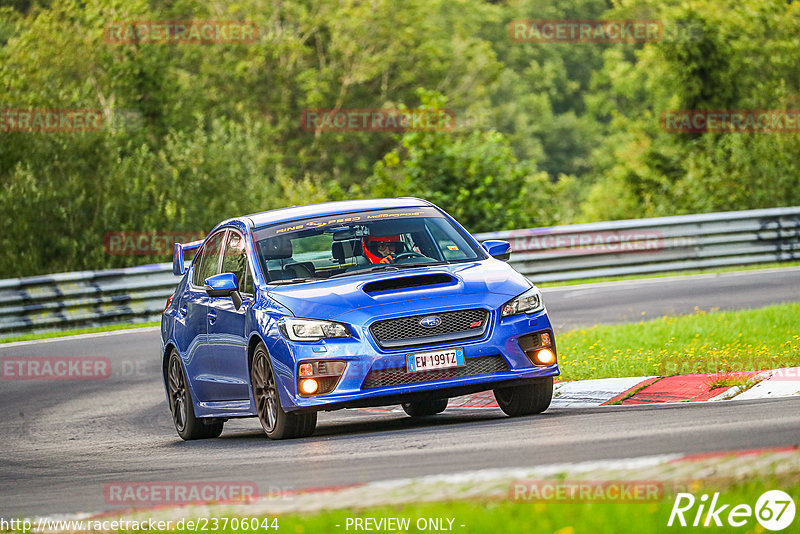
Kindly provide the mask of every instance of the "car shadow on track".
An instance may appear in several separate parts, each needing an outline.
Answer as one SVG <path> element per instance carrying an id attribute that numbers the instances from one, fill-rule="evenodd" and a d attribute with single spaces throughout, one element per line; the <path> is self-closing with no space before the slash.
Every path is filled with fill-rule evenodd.
<path id="1" fill-rule="evenodd" d="M 343 438 L 352 438 L 370 434 L 374 435 L 407 431 L 421 431 L 446 427 L 471 425 L 495 421 L 511 420 L 498 410 L 482 410 L 460 410 L 428 417 L 412 418 L 402 413 L 390 412 L 364 412 L 347 410 L 343 413 L 320 414 L 317 427 L 313 435 L 307 438 L 291 440 L 285 443 L 313 442 L 320 439 Z M 214 441 L 227 444 L 269 441 L 254 417 L 237 421 L 229 421 L 220 437 Z"/>
<path id="2" fill-rule="evenodd" d="M 188 445 L 212 448 L 248 447 L 268 443 L 278 447 L 283 444 L 310 443 L 320 441 L 360 439 L 366 436 L 399 438 L 408 433 L 416 433 L 439 430 L 448 427 L 456 431 L 471 431 L 479 427 L 495 427 L 500 431 L 520 423 L 536 425 L 546 425 L 550 430 L 575 419 L 586 419 L 587 425 L 594 424 L 596 417 L 606 417 L 609 424 L 629 419 L 629 414 L 644 411 L 652 412 L 655 417 L 660 413 L 691 410 L 711 410 L 722 406 L 717 403 L 686 403 L 649 404 L 618 406 L 573 407 L 552 407 L 542 414 L 524 417 L 508 418 L 499 408 L 452 408 L 443 413 L 434 416 L 418 418 L 407 417 L 399 408 L 345 410 L 320 413 L 317 427 L 313 435 L 307 438 L 271 442 L 263 432 L 256 417 L 229 421 L 220 437 L 213 440 L 204 440 L 187 443 L 178 439 L 171 445 L 178 446 Z M 766 403 L 770 400 L 740 401 L 740 405 Z"/>
<path id="3" fill-rule="evenodd" d="M 717 403 L 686 403 L 647 404 L 619 406 L 573 407 L 552 407 L 542 414 L 524 417 L 508 418 L 499 408 L 452 408 L 443 413 L 434 416 L 418 418 L 410 418 L 397 408 L 344 410 L 320 413 L 317 427 L 313 435 L 307 438 L 271 442 L 263 432 L 256 417 L 229 421 L 220 437 L 216 439 L 191 442 L 192 446 L 213 448 L 248 447 L 269 443 L 275 446 L 333 440 L 360 439 L 366 436 L 399 438 L 408 433 L 416 433 L 439 430 L 448 427 L 456 431 L 471 431 L 479 427 L 496 427 L 498 431 L 519 424 L 545 425 L 549 428 L 555 428 L 572 420 L 585 418 L 591 425 L 597 416 L 606 417 L 609 424 L 629 419 L 629 414 L 645 411 L 655 414 L 691 410 L 711 410 L 722 406 Z M 769 400 L 755 401 L 741 401 L 740 405 L 765 403 Z M 176 439 L 173 445 L 180 446 L 190 444 Z"/>
<path id="4" fill-rule="evenodd" d="M 591 417 L 606 413 L 615 413 L 621 415 L 628 410 L 680 409 L 689 407 L 689 403 L 665 405 L 600 406 L 596 407 L 576 408 L 552 407 L 542 414 L 523 417 L 508 417 L 498 408 L 453 408 L 435 416 L 416 418 L 409 417 L 397 408 L 345 410 L 320 413 L 317 427 L 313 435 L 307 438 L 272 442 L 266 437 L 255 417 L 229 421 L 220 437 L 215 440 L 203 440 L 204 444 L 214 443 L 227 447 L 238 443 L 244 445 L 267 442 L 275 444 L 287 443 L 310 443 L 321 440 L 356 439 L 367 435 L 382 436 L 407 432 L 422 432 L 450 427 L 456 430 L 468 430 L 480 426 L 497 426 L 499 430 L 508 425 L 515 425 L 523 421 L 529 424 L 552 424 L 558 421 L 575 417 Z"/>

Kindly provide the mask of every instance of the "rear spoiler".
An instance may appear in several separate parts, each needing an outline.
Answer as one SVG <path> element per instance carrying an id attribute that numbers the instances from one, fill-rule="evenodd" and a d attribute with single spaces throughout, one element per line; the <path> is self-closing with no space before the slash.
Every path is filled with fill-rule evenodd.
<path id="1" fill-rule="evenodd" d="M 198 240 L 187 243 L 175 243 L 173 255 L 173 274 L 177 276 L 183 275 L 186 271 L 184 260 L 184 251 L 192 251 L 198 249 L 202 244 L 204 240 Z"/>

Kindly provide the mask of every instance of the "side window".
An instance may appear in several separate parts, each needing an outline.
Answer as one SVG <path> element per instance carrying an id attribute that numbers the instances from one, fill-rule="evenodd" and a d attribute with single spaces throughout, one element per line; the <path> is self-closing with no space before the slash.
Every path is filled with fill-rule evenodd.
<path id="1" fill-rule="evenodd" d="M 249 265 L 246 270 L 246 279 L 240 283 L 240 291 L 244 294 L 254 295 L 252 272 L 250 270 Z"/>
<path id="2" fill-rule="evenodd" d="M 437 218 L 429 221 L 428 227 L 442 255 L 446 261 L 459 260 L 477 257 L 471 249 L 462 236 L 455 232 L 455 228 L 448 232 L 443 228 L 447 224 L 445 220 Z"/>
<path id="3" fill-rule="evenodd" d="M 205 279 L 216 274 L 222 244 L 225 231 L 220 231 L 209 238 L 204 245 L 198 252 L 198 256 L 195 261 L 192 283 L 196 286 L 203 287 Z"/>
<path id="4" fill-rule="evenodd" d="M 245 240 L 239 233 L 230 230 L 224 249 L 221 271 L 223 273 L 229 272 L 235 274 L 239 283 L 240 292 L 252 294 L 253 293 L 251 277 L 247 267 L 247 262 Z"/>

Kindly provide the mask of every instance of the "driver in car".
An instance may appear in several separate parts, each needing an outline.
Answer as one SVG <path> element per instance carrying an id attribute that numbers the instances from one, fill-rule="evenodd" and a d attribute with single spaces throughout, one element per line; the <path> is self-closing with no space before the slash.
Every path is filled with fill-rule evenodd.
<path id="1" fill-rule="evenodd" d="M 367 236 L 364 243 L 364 254 L 372 264 L 386 263 L 390 263 L 395 255 L 404 250 L 404 244 L 400 235 L 395 235 L 391 236 Z"/>

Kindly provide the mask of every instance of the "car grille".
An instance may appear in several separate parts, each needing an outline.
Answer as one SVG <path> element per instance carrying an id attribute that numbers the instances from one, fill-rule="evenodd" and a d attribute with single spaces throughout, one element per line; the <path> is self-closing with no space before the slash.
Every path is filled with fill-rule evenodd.
<path id="1" fill-rule="evenodd" d="M 503 356 L 497 355 L 471 358 L 467 358 L 464 366 L 451 368 L 409 373 L 405 367 L 374 370 L 369 372 L 361 388 L 366 389 L 450 379 L 483 374 L 509 371 L 509 367 Z"/>
<path id="2" fill-rule="evenodd" d="M 479 337 L 483 335 L 489 323 L 489 312 L 484 309 L 471 309 L 449 312 L 444 312 L 413 316 L 376 322 L 370 328 L 371 333 L 382 348 L 399 348 L 461 340 Z M 440 319 L 441 323 L 434 327 L 424 327 L 419 323 L 423 318 L 436 316 Z"/>

